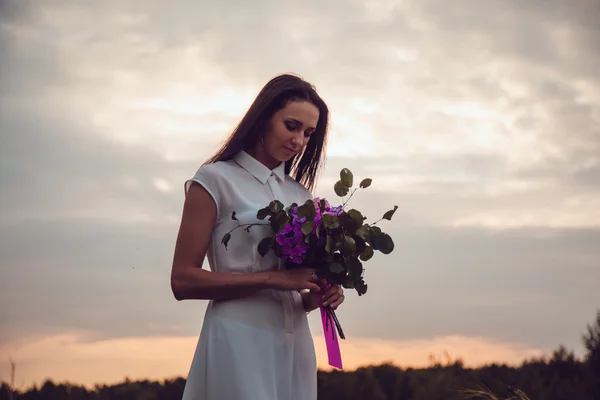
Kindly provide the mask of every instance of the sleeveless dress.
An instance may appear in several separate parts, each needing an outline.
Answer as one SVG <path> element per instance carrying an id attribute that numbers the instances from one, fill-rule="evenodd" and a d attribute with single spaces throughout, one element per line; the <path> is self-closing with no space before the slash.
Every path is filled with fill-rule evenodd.
<path id="1" fill-rule="evenodd" d="M 280 291 L 268 289 L 248 297 L 223 301 L 209 301 L 197 347 L 192 361 L 183 395 L 184 400 L 317 400 L 317 369 L 314 345 L 300 294 L 296 291 Z M 313 196 L 308 190 L 285 174 L 283 163 L 272 171 L 243 150 L 231 160 L 201 166 L 193 178 L 184 183 L 186 195 L 192 181 L 202 185 L 214 199 L 217 207 L 217 220 L 207 253 L 207 260 L 212 271 L 239 273 L 249 273 L 281 269 L 281 264 L 271 250 L 264 258 L 256 250 L 261 239 L 273 232 L 269 226 L 253 226 L 248 233 L 241 227 L 232 232 L 227 251 L 221 243 L 223 235 L 239 224 L 231 218 L 233 211 L 241 224 L 265 222 L 256 218 L 256 212 L 277 198 L 286 206 L 294 203 L 301 204 Z"/>

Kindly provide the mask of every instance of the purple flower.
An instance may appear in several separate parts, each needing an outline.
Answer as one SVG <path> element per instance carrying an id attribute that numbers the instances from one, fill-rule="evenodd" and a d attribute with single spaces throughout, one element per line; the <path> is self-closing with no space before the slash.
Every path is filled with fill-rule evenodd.
<path id="1" fill-rule="evenodd" d="M 306 217 L 299 218 L 297 214 L 298 208 L 297 206 L 292 209 L 290 222 L 275 236 L 275 242 L 279 245 L 280 249 L 281 258 L 285 261 L 289 260 L 294 263 L 299 264 L 303 262 L 309 246 L 305 243 L 305 236 L 302 232 L 302 225 L 307 221 Z M 329 214 L 339 216 L 343 210 L 342 206 L 331 207 L 327 200 L 323 199 L 325 207 L 322 214 L 320 206 L 321 199 L 314 197 L 313 202 L 316 211 L 314 221 L 314 226 L 311 235 L 315 235 L 318 228 L 320 228 L 323 214 Z"/>
<path id="2" fill-rule="evenodd" d="M 298 206 L 292 210 L 292 219 L 275 237 L 276 242 L 280 247 L 282 259 L 285 261 L 289 259 L 293 262 L 300 264 L 303 260 L 303 258 L 307 251 L 307 246 L 304 240 L 304 236 L 302 232 L 302 224 L 306 223 L 306 218 L 299 218 L 297 215 Z"/>
<path id="3" fill-rule="evenodd" d="M 343 211 L 343 206 L 340 205 L 340 206 L 331 207 L 330 211 L 327 213 L 329 213 L 335 216 L 339 216 L 344 210 Z"/>

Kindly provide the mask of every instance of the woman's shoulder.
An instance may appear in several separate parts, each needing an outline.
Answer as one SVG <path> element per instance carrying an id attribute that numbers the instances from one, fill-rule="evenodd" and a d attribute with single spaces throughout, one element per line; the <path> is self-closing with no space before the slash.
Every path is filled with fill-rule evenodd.
<path id="1" fill-rule="evenodd" d="M 232 170 L 231 161 L 215 161 L 217 162 L 206 163 L 200 166 L 196 171 L 196 175 L 200 175 L 208 179 L 218 179 L 226 177 L 227 173 Z"/>
<path id="2" fill-rule="evenodd" d="M 227 182 L 230 178 L 231 164 L 227 161 L 218 161 L 216 162 L 206 163 L 197 168 L 197 169 L 193 176 L 185 182 L 185 192 L 187 192 L 192 182 L 199 183 L 212 193 L 216 194 L 223 182 Z"/>

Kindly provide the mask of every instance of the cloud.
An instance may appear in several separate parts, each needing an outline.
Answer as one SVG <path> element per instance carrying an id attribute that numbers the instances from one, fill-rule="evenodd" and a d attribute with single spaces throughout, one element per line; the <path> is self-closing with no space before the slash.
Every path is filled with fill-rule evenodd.
<path id="1" fill-rule="evenodd" d="M 529 170 L 512 168 L 507 161 L 498 155 L 489 155 L 484 152 L 430 157 L 415 155 L 397 158 L 385 157 L 354 158 L 348 157 L 330 157 L 326 170 L 315 193 L 322 197 L 336 198 L 332 189 L 342 168 L 349 168 L 358 180 L 367 177 L 373 178 L 373 185 L 365 190 L 359 190 L 351 200 L 351 206 L 369 213 L 368 217 L 375 217 L 395 205 L 400 206 L 399 215 L 419 224 L 460 227 L 479 227 L 491 229 L 550 228 L 597 228 L 600 223 L 600 192 L 597 185 L 590 184 L 594 180 L 595 168 L 555 171 L 556 166 L 548 167 L 533 167 Z M 388 197 L 381 201 L 383 195 Z"/>
<path id="2" fill-rule="evenodd" d="M 437 7 L 433 1 L 396 5 L 384 2 L 350 3 L 343 7 L 316 5 L 275 5 L 268 2 L 253 3 L 251 9 L 191 3 L 185 13 L 180 9 L 165 11 L 160 3 L 105 3 L 94 8 L 78 5 L 60 8 L 41 7 L 30 10 L 29 21 L 45 28 L 37 33 L 14 28 L 14 43 L 53 50 L 39 51 L 34 63 L 24 59 L 27 65 L 45 65 L 44 55 L 63 63 L 59 69 L 68 79 L 70 89 L 61 95 L 71 110 L 75 109 L 92 119 L 104 133 L 118 140 L 137 143 L 177 157 L 193 157 L 189 150 L 207 141 L 214 145 L 238 119 L 262 83 L 276 72 L 294 70 L 315 81 L 332 106 L 332 155 L 343 155 L 435 158 L 485 152 L 488 156 L 502 158 L 510 168 L 530 168 L 535 164 L 571 163 L 573 169 L 597 164 L 598 88 L 595 45 L 595 24 L 589 24 L 597 11 L 589 5 L 565 9 L 562 5 L 533 2 L 526 7 L 517 3 L 497 4 L 486 2 L 459 8 Z M 583 63 L 571 55 L 575 50 L 588 54 Z M 268 18 L 246 19 L 250 14 L 264 15 Z M 344 15 L 333 24 L 329 17 Z M 585 160 L 577 150 L 588 150 Z M 44 76 L 33 70 L 28 76 Z M 93 11 L 94 19 L 82 18 Z"/>

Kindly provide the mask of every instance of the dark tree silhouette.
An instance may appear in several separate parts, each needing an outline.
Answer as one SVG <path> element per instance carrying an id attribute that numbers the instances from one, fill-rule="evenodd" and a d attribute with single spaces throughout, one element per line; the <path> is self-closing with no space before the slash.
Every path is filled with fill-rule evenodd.
<path id="1" fill-rule="evenodd" d="M 596 318 L 593 324 L 587 326 L 587 332 L 583 334 L 582 339 L 587 352 L 585 359 L 593 382 L 593 392 L 597 399 L 600 399 L 600 309 L 597 313 Z"/>

